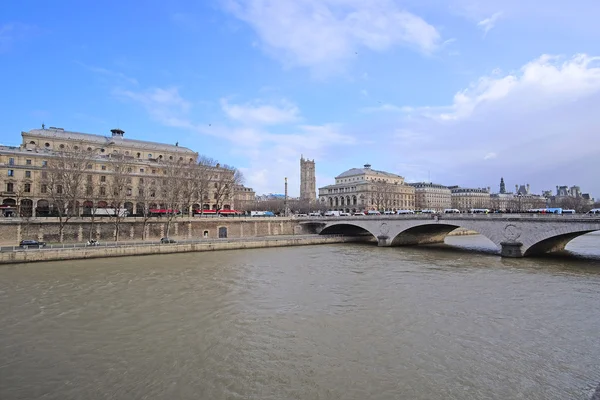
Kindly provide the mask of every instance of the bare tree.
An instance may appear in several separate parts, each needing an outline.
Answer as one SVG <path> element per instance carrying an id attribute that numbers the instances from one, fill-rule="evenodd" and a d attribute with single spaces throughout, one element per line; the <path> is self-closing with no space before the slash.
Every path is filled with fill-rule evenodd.
<path id="1" fill-rule="evenodd" d="M 114 239 L 117 243 L 119 239 L 120 227 L 122 220 L 126 215 L 123 211 L 125 202 L 132 197 L 132 174 L 133 167 L 126 159 L 118 155 L 111 158 L 112 172 L 109 176 L 108 191 L 109 206 L 114 211 L 109 215 L 114 225 Z"/>
<path id="2" fill-rule="evenodd" d="M 202 211 L 203 212 L 205 203 L 210 204 L 212 189 L 211 184 L 218 179 L 218 174 L 216 168 L 218 164 L 217 161 L 209 157 L 199 155 L 197 165 L 198 169 L 195 172 L 194 180 L 195 178 L 197 181 L 197 197 L 200 202 Z"/>
<path id="3" fill-rule="evenodd" d="M 235 186 L 243 184 L 243 174 L 237 169 L 227 165 L 222 166 L 217 168 L 217 173 L 218 177 L 214 183 L 214 187 L 212 191 L 214 201 L 216 205 L 216 211 L 220 210 L 226 202 L 232 203 L 233 199 Z"/>
<path id="4" fill-rule="evenodd" d="M 170 162 L 165 164 L 163 168 L 164 176 L 160 181 L 160 197 L 167 210 L 166 219 L 167 217 L 167 226 L 165 234 L 168 238 L 172 222 L 176 215 L 181 211 L 184 176 L 183 175 L 186 169 L 186 166 L 180 162 Z"/>
<path id="5" fill-rule="evenodd" d="M 96 221 L 96 211 L 98 208 L 98 202 L 100 198 L 100 190 L 98 186 L 93 183 L 93 174 L 87 174 L 86 176 L 84 201 L 83 204 L 83 214 L 84 216 L 89 213 L 90 221 L 88 236 L 88 240 L 94 239 L 94 232 Z"/>
<path id="6" fill-rule="evenodd" d="M 137 186 L 136 201 L 136 210 L 138 215 L 141 214 L 142 218 L 142 240 L 146 240 L 146 228 L 150 219 L 151 215 L 150 211 L 151 205 L 156 199 L 156 194 L 157 190 L 153 179 L 143 178 L 139 178 Z"/>
<path id="7" fill-rule="evenodd" d="M 75 145 L 72 147 L 66 147 L 57 152 L 50 159 L 42 172 L 42 182 L 46 184 L 48 193 L 53 203 L 52 207 L 58 218 L 59 222 L 59 239 L 62 243 L 64 228 L 72 216 L 79 216 L 79 201 L 82 197 L 84 185 L 85 171 L 88 164 L 93 156 L 92 153 L 79 150 L 81 146 Z"/>

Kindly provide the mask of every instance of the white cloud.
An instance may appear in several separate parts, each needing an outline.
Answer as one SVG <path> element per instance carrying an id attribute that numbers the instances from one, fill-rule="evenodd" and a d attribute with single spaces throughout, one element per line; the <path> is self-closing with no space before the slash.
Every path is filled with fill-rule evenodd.
<path id="1" fill-rule="evenodd" d="M 76 63 L 90 71 L 99 75 L 105 76 L 111 78 L 112 78 L 126 82 L 130 84 L 137 85 L 138 81 L 134 78 L 130 77 L 125 74 L 121 72 L 115 71 L 100 67 L 88 65 L 82 62 L 76 61 Z"/>
<path id="2" fill-rule="evenodd" d="M 221 105 L 223 110 L 229 118 L 239 121 L 245 124 L 252 125 L 256 124 L 261 125 L 273 125 L 294 122 L 299 119 L 299 109 L 293 104 L 285 100 L 281 101 L 278 106 L 274 105 L 266 104 L 258 100 L 252 103 L 240 104 L 229 104 L 226 99 L 221 99 Z"/>
<path id="3" fill-rule="evenodd" d="M 401 132 L 427 132 L 429 139 L 424 147 L 421 141 L 404 141 L 401 149 L 405 162 L 420 165 L 429 165 L 446 184 L 477 185 L 493 185 L 500 175 L 517 183 L 531 183 L 535 190 L 550 189 L 559 184 L 578 184 L 600 198 L 600 181 L 596 177 L 600 155 L 600 141 L 598 137 L 600 94 L 600 57 L 579 54 L 569 58 L 544 55 L 526 64 L 515 72 L 504 74 L 496 70 L 493 75 L 480 78 L 468 88 L 457 92 L 451 105 L 440 107 L 417 108 L 400 121 L 390 121 L 397 129 L 400 124 Z M 399 149 L 390 149 L 390 157 L 394 157 Z"/>
<path id="4" fill-rule="evenodd" d="M 477 25 L 479 27 L 484 31 L 484 35 L 488 33 L 491 29 L 493 29 L 498 19 L 502 16 L 502 12 L 497 12 L 493 14 L 493 15 L 478 22 Z"/>
<path id="5" fill-rule="evenodd" d="M 246 185 L 252 187 L 259 193 L 282 192 L 284 178 L 288 176 L 290 184 L 290 195 L 298 195 L 299 183 L 299 160 L 301 153 L 310 158 L 325 159 L 332 159 L 340 147 L 356 144 L 354 137 L 341 133 L 342 127 L 336 124 L 312 125 L 308 124 L 298 125 L 300 109 L 288 101 L 281 101 L 274 105 L 259 101 L 239 105 L 231 104 L 225 100 L 221 100 L 223 115 L 210 124 L 200 123 L 193 118 L 192 103 L 183 98 L 176 87 L 154 88 L 142 91 L 117 89 L 112 93 L 121 100 L 134 102 L 143 106 L 151 117 L 165 126 L 183 129 L 195 134 L 205 135 L 228 141 L 232 157 L 243 160 L 243 164 L 222 160 L 230 164 L 236 164 L 245 175 Z M 278 133 L 266 127 L 277 124 L 287 124 L 283 133 Z"/>
<path id="6" fill-rule="evenodd" d="M 226 0 L 226 9 L 238 18 L 248 23 L 256 32 L 261 39 L 264 50 L 289 66 L 309 67 L 327 71 L 339 70 L 340 62 L 356 56 L 360 49 L 365 48 L 375 51 L 383 51 L 398 45 L 413 47 L 425 53 L 431 53 L 438 47 L 440 35 L 437 29 L 419 17 L 400 8 L 396 2 L 391 0 Z"/>
<path id="7" fill-rule="evenodd" d="M 410 107 L 405 107 L 407 106 L 402 107 L 387 103 L 372 107 L 366 107 L 361 109 L 361 112 L 367 113 L 384 112 L 391 112 L 402 113 L 411 112 L 413 109 Z"/>

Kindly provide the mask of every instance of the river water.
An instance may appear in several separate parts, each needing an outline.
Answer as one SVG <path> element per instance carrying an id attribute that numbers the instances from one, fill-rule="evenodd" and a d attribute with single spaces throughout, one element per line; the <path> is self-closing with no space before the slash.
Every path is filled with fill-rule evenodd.
<path id="1" fill-rule="evenodd" d="M 488 241 L 478 236 L 448 238 L 448 243 L 464 248 L 380 248 L 362 243 L 200 253 L 0 266 L 0 400 L 23 399 L 338 399 L 342 400 L 389 399 L 589 399 L 600 380 L 600 235 L 586 235 L 570 243 L 571 258 L 503 259 L 493 253 Z"/>

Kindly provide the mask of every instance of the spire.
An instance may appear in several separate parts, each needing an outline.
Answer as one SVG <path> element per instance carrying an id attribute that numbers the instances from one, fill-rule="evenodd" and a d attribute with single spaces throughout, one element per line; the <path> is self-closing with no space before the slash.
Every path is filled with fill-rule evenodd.
<path id="1" fill-rule="evenodd" d="M 502 194 L 506 193 L 506 189 L 505 184 L 503 177 L 501 177 L 500 186 L 500 193 Z"/>

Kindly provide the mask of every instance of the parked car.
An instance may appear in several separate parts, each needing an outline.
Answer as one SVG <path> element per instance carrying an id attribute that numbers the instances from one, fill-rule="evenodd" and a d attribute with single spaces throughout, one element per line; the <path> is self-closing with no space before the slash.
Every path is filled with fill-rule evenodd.
<path id="1" fill-rule="evenodd" d="M 176 243 L 176 241 L 174 239 L 166 237 L 164 237 L 160 239 L 160 243 L 163 244 Z"/>
<path id="2" fill-rule="evenodd" d="M 41 248 L 46 246 L 46 243 L 35 240 L 22 240 L 19 245 L 22 248 L 36 247 Z"/>

